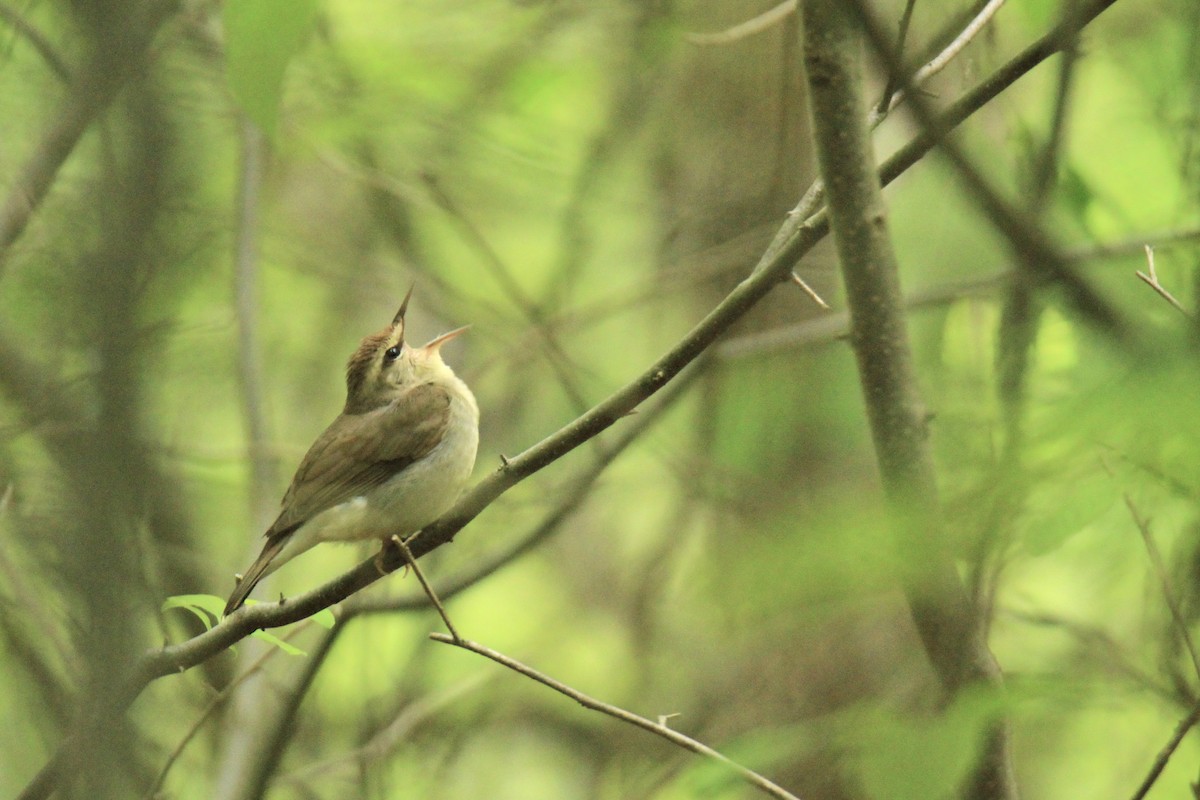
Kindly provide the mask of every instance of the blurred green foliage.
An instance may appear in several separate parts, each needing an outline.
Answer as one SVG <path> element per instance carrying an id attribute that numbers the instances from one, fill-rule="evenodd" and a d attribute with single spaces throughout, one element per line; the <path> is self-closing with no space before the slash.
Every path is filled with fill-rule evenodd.
<path id="1" fill-rule="evenodd" d="M 108 29 L 158 4 L 129 0 L 0 2 L 0 209 L 19 208 L 29 165 L 81 103 L 74 92 L 97 51 L 124 83 L 110 104 L 92 113 L 22 232 L 0 251 L 0 717 L 0 794 L 15 797 L 64 739 L 93 695 L 144 649 L 202 632 L 186 595 L 224 595 L 259 544 L 258 532 L 307 446 L 342 406 L 342 364 L 360 338 L 387 323 L 410 281 L 417 285 L 410 317 L 417 339 L 472 323 L 448 355 L 482 406 L 479 478 L 636 376 L 745 277 L 813 176 L 794 18 L 720 47 L 691 43 L 688 33 L 721 31 L 769 8 L 770 2 L 284 2 L 187 0 L 170 6 L 144 52 Z M 1084 32 L 1051 199 L 1037 218 L 1140 333 L 1144 357 L 1123 356 L 1045 295 L 1018 414 L 1019 448 L 995 381 L 1004 283 L 967 287 L 1011 268 L 1007 248 L 934 155 L 885 191 L 908 294 L 944 293 L 911 313 L 913 343 L 931 423 L 949 539 L 1008 681 L 1004 695 L 977 691 L 944 706 L 894 579 L 897 554 L 890 543 L 851 350 L 836 336 L 803 337 L 823 316 L 794 286 L 779 287 L 726 337 L 744 345 L 765 332 L 792 331 L 793 341 L 725 354 L 611 467 L 552 537 L 447 602 L 459 631 L 588 693 L 695 736 L 807 799 L 953 797 L 994 718 L 1010 720 L 1016 776 L 1024 798 L 1130 797 L 1198 695 L 1200 676 L 1161 590 L 1168 583 L 1190 636 L 1200 616 L 1200 425 L 1196 326 L 1134 277 L 1154 244 L 1158 279 L 1194 310 L 1200 253 L 1200 14 L 1193 0 L 1122 1 Z M 755 797 L 724 770 L 574 703 L 476 656 L 425 639 L 441 622 L 429 610 L 364 614 L 334 629 L 306 622 L 275 634 L 308 655 L 291 659 L 251 639 L 199 668 L 155 682 L 65 784 L 71 796 L 144 796 L 192 729 L 156 797 L 249 798 L 246 781 L 310 663 L 323 658 L 291 721 L 268 796 L 532 800 Z M 439 588 L 527 535 L 552 511 L 625 422 L 511 490 L 423 566 Z M 1048 134 L 1059 68 L 1051 59 L 962 126 L 967 151 L 1018 199 Z M 929 88 L 950 101 L 1060 19 L 1062 2 L 1015 0 Z M 258 596 L 296 595 L 371 554 L 326 546 L 284 568 Z M 271 132 L 254 228 L 239 205 L 246 117 Z M 1200 773 L 1196 733 L 1187 736 L 1149 796 L 1182 797 Z M 822 244 L 797 267 L 838 310 L 842 308 L 831 248 Z M 918 2 L 909 41 L 918 51 L 965 2 Z M 898 111 L 875 134 L 881 158 L 912 137 L 912 124 Z M 420 596 L 415 579 L 394 575 L 367 591 L 368 598 Z M 250 340 L 261 354 L 258 394 L 238 371 Z M 268 434 L 264 448 L 250 447 L 245 421 L 258 405 Z M 234 269 L 239 230 L 257 243 L 248 270 Z M 254 305 L 240 321 L 234 299 L 249 274 Z M 1138 523 L 1162 551 L 1165 573 L 1153 569 Z M 278 477 L 255 489 L 254 458 Z M 60 78 L 37 41 L 69 68 Z M 902 2 L 876 4 L 895 19 Z"/>

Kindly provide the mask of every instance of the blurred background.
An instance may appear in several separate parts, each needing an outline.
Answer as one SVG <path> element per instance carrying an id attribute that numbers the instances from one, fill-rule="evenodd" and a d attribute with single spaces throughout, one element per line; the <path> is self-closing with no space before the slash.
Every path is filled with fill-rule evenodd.
<path id="1" fill-rule="evenodd" d="M 475 392 L 483 415 L 476 481 L 633 379 L 745 278 L 814 177 L 797 16 L 767 0 L 477 0 L 473 2 L 0 0 L 0 622 L 0 795 L 17 796 L 70 732 L 87 732 L 65 766 L 62 789 L 69 797 L 617 799 L 758 797 L 723 769 L 597 713 L 475 655 L 426 640 L 440 625 L 412 576 L 391 575 L 348 603 L 332 631 L 310 621 L 274 632 L 294 650 L 256 639 L 149 687 L 118 726 L 88 732 L 87 709 L 120 701 L 120 674 L 140 652 L 202 632 L 205 621 L 167 598 L 225 594 L 254 555 L 300 457 L 344 402 L 344 363 L 361 338 L 386 324 L 411 283 L 410 335 L 419 342 L 469 322 L 446 356 Z M 696 737 L 806 798 L 932 798 L 954 795 L 996 713 L 1010 719 L 1016 777 L 1024 797 L 1130 797 L 1200 695 L 1200 666 L 1189 636 L 1200 616 L 1200 424 L 1195 313 L 1200 259 L 1200 7 L 1192 0 L 1121 0 L 1086 28 L 1070 69 L 1051 58 L 965 123 L 959 139 L 982 170 L 1031 211 L 1147 343 L 1148 357 L 1129 359 L 1048 297 L 1029 300 L 1023 348 L 1006 341 L 1010 250 L 934 155 L 886 189 L 952 546 L 1007 681 L 1005 694 L 972 692 L 944 708 L 894 576 L 892 552 L 852 352 L 841 336 L 844 305 L 831 246 L 822 243 L 796 269 L 834 308 L 823 312 L 796 286 L 782 283 L 721 341 L 701 372 L 507 493 L 422 565 L 435 587 L 448 587 L 499 559 L 500 566 L 446 601 L 459 632 L 584 691 Z M 949 104 L 1063 19 L 1071 0 L 1013 0 L 927 88 L 934 103 Z M 915 2 L 905 52 L 922 64 L 982 5 L 964 0 Z M 256 596 L 298 595 L 374 552 L 327 545 L 281 569 Z M 1149 796 L 1180 797 L 1200 778 L 1200 740 L 1187 736 Z M 901 109 L 875 131 L 881 161 L 918 131 Z M 1183 314 L 1133 274 L 1147 268 L 1144 244 Z M 906 4 L 882 0 L 873 7 L 894 29 Z M 873 97 L 886 82 L 869 59 Z"/>

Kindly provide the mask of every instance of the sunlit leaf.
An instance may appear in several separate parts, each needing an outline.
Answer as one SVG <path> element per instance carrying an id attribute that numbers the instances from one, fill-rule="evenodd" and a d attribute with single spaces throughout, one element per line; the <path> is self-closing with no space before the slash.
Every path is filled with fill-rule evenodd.
<path id="1" fill-rule="evenodd" d="M 273 135 L 277 124 L 284 75 L 289 63 L 300 49 L 313 26 L 318 8 L 318 0 L 227 0 L 224 9 L 224 23 L 226 38 L 226 65 L 229 84 L 234 97 L 245 113 L 266 132 Z"/>

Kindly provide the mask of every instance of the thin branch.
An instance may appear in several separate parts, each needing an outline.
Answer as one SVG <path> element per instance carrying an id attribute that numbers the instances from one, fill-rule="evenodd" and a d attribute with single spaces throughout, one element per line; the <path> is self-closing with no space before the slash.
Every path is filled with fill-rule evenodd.
<path id="1" fill-rule="evenodd" d="M 1196 704 L 1190 712 L 1177 726 L 1170 739 L 1157 756 L 1148 774 L 1130 800 L 1144 800 L 1163 771 L 1171 758 L 1189 731 L 1200 722 L 1200 704 Z"/>
<path id="2" fill-rule="evenodd" d="M 394 536 L 391 540 L 400 550 L 408 566 L 412 568 L 428 599 L 441 617 L 455 643 L 463 640 L 458 633 L 436 592 L 425 576 L 416 559 L 412 554 L 405 540 L 400 536 Z"/>
<path id="3" fill-rule="evenodd" d="M 574 700 L 586 708 L 603 713 L 652 733 L 680 747 L 718 762 L 728 767 L 748 783 L 768 795 L 783 800 L 800 800 L 796 796 L 759 774 L 741 765 L 701 742 L 671 729 L 661 722 L 655 722 L 618 707 L 600 701 L 498 652 L 468 640 L 457 640 L 447 635 L 435 633 L 428 637 L 435 641 L 456 646 L 490 659 L 516 672 L 542 684 Z"/>
<path id="4" fill-rule="evenodd" d="M 784 0 L 783 2 L 748 20 L 721 31 L 710 33 L 685 33 L 683 38 L 694 45 L 707 46 L 728 44 L 767 30 L 796 11 L 798 0 Z"/>
<path id="5" fill-rule="evenodd" d="M 1190 320 L 1192 315 L 1160 282 L 1156 272 L 1153 249 L 1149 244 L 1143 245 L 1148 265 L 1148 274 L 1141 271 L 1136 271 L 1135 275 L 1149 286 L 1173 307 Z"/>
<path id="6" fill-rule="evenodd" d="M 914 73 L 910 81 L 912 86 L 919 86 L 941 71 L 964 49 L 971 43 L 1004 4 L 1005 0 L 990 0 L 948 45 L 932 59 Z M 887 114 L 906 99 L 906 91 L 897 91 L 895 86 L 890 86 L 892 93 L 886 96 L 886 104 L 881 102 L 870 114 L 868 121 L 870 128 L 878 125 Z M 896 80 L 900 74 L 898 70 L 892 72 L 890 80 Z"/>
<path id="7" fill-rule="evenodd" d="M 909 27 L 917 0 L 907 0 L 898 25 L 897 42 L 897 52 L 903 53 L 905 49 Z M 897 72 L 889 75 L 879 103 L 875 106 L 875 111 L 881 114 L 886 113 L 897 90 Z"/>
<path id="8" fill-rule="evenodd" d="M 1200 679 L 1200 658 L 1190 633 L 1188 623 L 1179 605 L 1178 599 L 1172 587 L 1166 566 L 1152 534 L 1149 520 L 1141 515 L 1128 493 L 1123 493 L 1124 503 L 1141 536 L 1149 558 L 1174 623 L 1189 655 L 1196 674 Z"/>

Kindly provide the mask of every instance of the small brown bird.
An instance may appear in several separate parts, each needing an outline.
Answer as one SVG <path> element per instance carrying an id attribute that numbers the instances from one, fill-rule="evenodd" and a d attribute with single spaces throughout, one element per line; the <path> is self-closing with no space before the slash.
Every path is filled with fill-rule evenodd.
<path id="1" fill-rule="evenodd" d="M 266 532 L 264 550 L 239 581 L 226 606 L 226 616 L 239 608 L 257 583 L 291 559 L 322 542 L 380 540 L 416 532 L 439 517 L 455 502 L 472 470 L 478 443 L 478 407 L 470 390 L 441 359 L 439 348 L 467 329 L 461 328 L 439 336 L 422 347 L 410 347 L 405 341 L 405 313 L 412 293 L 411 288 L 389 327 L 365 338 L 347 363 L 347 398 L 343 411 L 316 440 L 303 459 L 282 502 L 281 514 Z"/>

